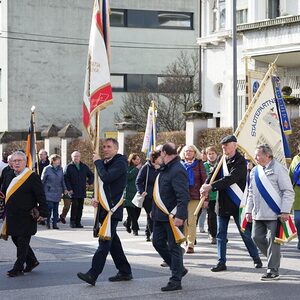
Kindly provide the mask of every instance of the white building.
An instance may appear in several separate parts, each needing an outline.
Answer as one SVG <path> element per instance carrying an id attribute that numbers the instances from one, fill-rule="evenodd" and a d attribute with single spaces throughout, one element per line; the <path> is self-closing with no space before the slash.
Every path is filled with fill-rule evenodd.
<path id="1" fill-rule="evenodd" d="M 38 132 L 53 124 L 61 128 L 70 122 L 81 130 L 81 108 L 85 74 L 89 35 L 94 0 L 0 0 L 0 132 L 13 132 L 26 131 L 29 121 L 31 105 L 36 105 L 36 121 Z M 111 0 L 111 64 L 114 104 L 106 109 L 101 116 L 101 131 L 115 131 L 114 120 L 114 113 L 119 111 L 123 96 L 129 91 L 140 91 L 146 86 L 152 91 L 156 90 L 163 70 L 175 59 L 181 51 L 197 51 L 196 39 L 199 35 L 198 14 L 200 1 L 184 0 Z"/>
<path id="2" fill-rule="evenodd" d="M 277 64 L 282 86 L 287 85 L 293 89 L 292 95 L 299 97 L 300 93 L 300 0 L 237 0 L 237 28 L 238 98 L 238 111 L 240 120 L 245 109 L 245 87 L 246 61 L 248 56 L 248 68 L 262 72 L 266 71 L 269 63 L 273 62 L 278 55 Z M 202 0 L 202 37 L 197 40 L 198 44 L 202 46 L 203 56 L 202 82 L 203 90 L 202 94 L 204 111 L 213 113 L 214 119 L 209 121 L 209 126 L 233 127 L 233 93 L 232 80 L 233 76 L 232 31 L 232 0 Z"/>

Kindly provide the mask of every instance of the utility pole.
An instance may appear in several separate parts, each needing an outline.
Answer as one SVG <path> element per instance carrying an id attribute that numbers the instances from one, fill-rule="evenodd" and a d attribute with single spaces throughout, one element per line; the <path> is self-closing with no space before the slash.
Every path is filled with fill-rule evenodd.
<path id="1" fill-rule="evenodd" d="M 233 59 L 233 127 L 234 131 L 237 127 L 238 123 L 238 117 L 237 112 L 238 112 L 237 91 L 237 40 L 236 19 L 236 0 L 232 0 L 232 39 Z"/>

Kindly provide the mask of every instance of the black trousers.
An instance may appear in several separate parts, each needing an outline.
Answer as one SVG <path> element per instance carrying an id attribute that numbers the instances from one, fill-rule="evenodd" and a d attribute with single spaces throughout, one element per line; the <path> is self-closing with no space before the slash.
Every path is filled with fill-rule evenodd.
<path id="1" fill-rule="evenodd" d="M 81 224 L 81 220 L 83 208 L 84 199 L 82 198 L 72 198 L 71 214 L 71 218 L 70 221 L 76 225 L 77 225 Z"/>
<path id="2" fill-rule="evenodd" d="M 217 232 L 217 216 L 215 210 L 216 201 L 209 201 L 208 210 L 207 209 L 208 217 L 208 231 L 213 238 L 216 238 Z"/>
<path id="3" fill-rule="evenodd" d="M 32 266 L 37 260 L 37 259 L 32 249 L 29 244 L 30 244 L 31 236 L 12 236 L 12 240 L 13 242 L 17 248 L 17 259 L 14 265 L 13 269 L 20 271 L 24 270 L 24 264 L 25 262 L 27 266 Z"/>
<path id="4" fill-rule="evenodd" d="M 99 240 L 99 244 L 98 248 L 95 253 L 92 260 L 92 266 L 88 272 L 95 280 L 102 273 L 106 260 L 108 253 L 110 253 L 116 267 L 121 274 L 126 275 L 131 274 L 131 267 L 124 253 L 121 242 L 116 231 L 118 220 L 111 219 L 111 240 Z"/>
<path id="5" fill-rule="evenodd" d="M 127 228 L 131 228 L 132 230 L 137 231 L 139 230 L 138 219 L 140 215 L 141 211 L 141 208 L 135 207 L 126 207 L 127 213 L 128 214 L 126 222 L 126 226 Z"/>
<path id="6" fill-rule="evenodd" d="M 153 231 L 153 221 L 151 217 L 152 203 L 153 200 L 146 197 L 144 201 L 143 206 L 146 212 L 147 216 L 147 223 L 145 233 L 147 237 L 151 237 L 150 236 Z"/>

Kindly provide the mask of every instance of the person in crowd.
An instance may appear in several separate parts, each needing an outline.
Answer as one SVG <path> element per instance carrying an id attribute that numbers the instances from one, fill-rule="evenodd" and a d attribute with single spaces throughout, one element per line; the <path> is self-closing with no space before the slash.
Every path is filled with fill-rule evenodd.
<path id="1" fill-rule="evenodd" d="M 81 155 L 79 151 L 74 151 L 71 155 L 72 160 L 66 167 L 64 173 L 64 178 L 68 193 L 71 198 L 71 204 L 72 202 L 71 211 L 70 228 L 83 228 L 81 221 L 84 199 L 86 196 L 86 184 L 92 184 L 94 179 L 94 175 L 87 165 L 81 162 Z M 63 211 L 65 214 L 60 218 L 64 224 L 65 221 L 66 212 L 68 208 L 64 206 Z"/>
<path id="2" fill-rule="evenodd" d="M 245 189 L 247 172 L 245 159 L 237 150 L 237 138 L 233 135 L 228 135 L 221 140 L 221 144 L 223 153 L 223 161 L 222 168 L 218 174 L 219 175 L 213 183 L 210 183 L 210 180 L 213 175 L 213 171 L 208 177 L 206 182 L 208 182 L 201 187 L 201 194 L 208 196 L 210 191 L 219 191 L 218 206 L 218 221 L 217 238 L 218 260 L 217 265 L 210 269 L 213 272 L 219 272 L 227 269 L 226 265 L 227 235 L 230 217 L 232 216 L 249 253 L 253 260 L 255 268 L 262 268 L 262 263 L 259 256 L 257 248 L 250 236 L 246 235 L 241 231 L 239 216 L 240 200 L 238 194 L 243 194 Z M 241 193 L 235 193 L 238 189 Z"/>
<path id="3" fill-rule="evenodd" d="M 141 212 L 141 208 L 135 206 L 132 201 L 137 191 L 135 183 L 139 170 L 141 167 L 141 159 L 137 153 L 131 153 L 128 158 L 127 182 L 124 198 L 125 200 L 124 206 L 126 207 L 127 213 L 127 218 L 123 224 L 126 228 L 127 232 L 129 233 L 133 232 L 133 235 L 138 236 L 138 232 L 139 228 L 138 219 Z"/>
<path id="4" fill-rule="evenodd" d="M 99 222 L 103 225 L 105 219 L 110 222 L 111 234 L 111 238 L 100 237 L 98 249 L 96 251 L 92 260 L 92 265 L 88 272 L 84 273 L 80 272 L 77 275 L 80 279 L 94 286 L 98 276 L 102 273 L 108 253 L 110 252 L 115 265 L 118 270 L 117 274 L 108 279 L 112 282 L 127 281 L 132 279 L 132 274 L 131 267 L 124 253 L 121 242 L 117 233 L 117 226 L 119 221 L 122 221 L 123 215 L 123 207 L 122 203 L 123 193 L 126 186 L 127 178 L 127 171 L 128 165 L 126 157 L 118 153 L 119 146 L 117 140 L 110 138 L 106 138 L 103 143 L 103 159 L 100 159 L 99 155 L 95 154 L 93 156 L 93 160 L 100 178 L 103 183 L 103 193 L 106 198 L 109 208 L 113 209 L 112 215 L 107 215 L 107 207 L 103 207 L 101 203 L 99 204 L 98 200 L 94 199 L 92 202 L 95 207 L 100 205 Z"/>
<path id="5" fill-rule="evenodd" d="M 8 165 L 8 154 L 5 150 L 2 155 L 2 160 L 0 160 L 0 177 L 2 176 L 2 172 L 4 168 Z"/>
<path id="6" fill-rule="evenodd" d="M 38 171 L 41 178 L 42 172 L 43 174 L 43 169 L 50 164 L 50 161 L 49 160 L 47 151 L 45 149 L 41 149 L 38 154 L 39 158 L 38 167 Z"/>
<path id="7" fill-rule="evenodd" d="M 288 221 L 295 195 L 293 189 L 289 176 L 288 171 L 281 163 L 274 159 L 272 149 L 266 144 L 262 144 L 256 147 L 255 155 L 255 159 L 258 165 L 253 168 L 250 175 L 250 183 L 246 209 L 246 218 L 248 222 L 253 222 L 253 239 L 261 251 L 267 258 L 267 272 L 260 279 L 264 281 L 275 280 L 279 279 L 280 255 L 280 244 L 275 242 L 276 232 L 278 224 L 278 218 L 282 222 Z"/>
<path id="8" fill-rule="evenodd" d="M 182 164 L 187 172 L 188 176 L 189 186 L 189 192 L 188 213 L 188 217 L 186 225 L 186 232 L 187 246 L 186 253 L 189 254 L 194 253 L 194 247 L 196 236 L 197 216 L 193 215 L 199 203 L 200 199 L 200 189 L 203 183 L 205 183 L 206 177 L 206 171 L 203 163 L 200 158 L 201 156 L 199 150 L 193 145 L 186 145 L 182 150 L 180 156 Z"/>
<path id="9" fill-rule="evenodd" d="M 183 254 L 180 246 L 181 238 L 178 227 L 182 227 L 184 222 L 187 218 L 187 207 L 189 199 L 189 190 L 187 173 L 181 163 L 176 151 L 175 145 L 171 143 L 163 144 L 161 152 L 161 156 L 163 163 L 159 174 L 156 178 L 153 195 L 155 204 L 152 209 L 153 227 L 153 238 L 152 242 L 154 247 L 159 254 L 170 267 L 171 271 L 171 276 L 167 285 L 161 288 L 162 291 L 172 291 L 182 289 L 181 281 L 183 276 L 189 271 L 183 265 Z M 174 219 L 169 218 L 169 213 L 174 214 Z"/>
<path id="10" fill-rule="evenodd" d="M 7 276 L 12 277 L 20 276 L 31 271 L 40 264 L 39 263 L 30 245 L 31 236 L 36 234 L 37 228 L 37 221 L 47 216 L 48 210 L 42 183 L 38 175 L 33 172 L 26 167 L 27 157 L 22 151 L 17 151 L 12 154 L 12 164 L 14 172 L 6 173 L 2 187 L 2 191 L 5 196 L 5 209 L 6 213 L 4 222 L 1 229 L 0 237 L 6 239 L 10 236 L 17 249 L 17 258 L 12 269 L 7 272 Z M 33 209 L 38 209 L 40 215 L 35 217 L 38 219 L 33 219 Z M 26 265 L 24 269 L 24 264 Z"/>
<path id="11" fill-rule="evenodd" d="M 52 154 L 49 159 L 50 160 L 50 164 L 44 168 L 42 173 L 41 178 L 44 188 L 47 203 L 49 211 L 47 219 L 47 228 L 50 229 L 50 222 L 51 216 L 53 216 L 52 221 L 52 229 L 60 229 L 57 225 L 58 217 L 58 207 L 63 193 L 67 193 L 67 191 L 64 180 L 63 171 L 61 164 L 61 160 L 60 156 L 56 154 Z"/>
<path id="12" fill-rule="evenodd" d="M 2 173 L 0 177 L 0 189 L 2 185 L 2 184 L 7 173 L 13 172 L 12 159 L 12 155 L 8 155 L 7 160 L 8 164 L 2 171 Z"/>
<path id="13" fill-rule="evenodd" d="M 289 168 L 289 174 L 292 181 L 293 186 L 295 194 L 295 197 L 293 206 L 294 216 L 294 220 L 297 231 L 298 236 L 298 240 L 297 249 L 300 250 L 300 143 L 298 146 L 298 153 L 293 159 L 291 164 Z"/>
<path id="14" fill-rule="evenodd" d="M 211 244 L 215 244 L 217 243 L 216 239 L 217 231 L 217 216 L 215 210 L 217 195 L 217 191 L 210 191 L 209 193 L 208 214 L 208 227 L 209 239 L 211 240 Z M 216 147 L 212 146 L 210 146 L 206 148 L 207 160 L 204 164 L 206 171 L 207 176 L 212 172 L 216 166 L 217 162 L 217 152 Z"/>
<path id="15" fill-rule="evenodd" d="M 160 151 L 152 151 L 150 154 L 149 160 L 144 164 L 140 170 L 136 179 L 136 187 L 139 193 L 145 197 L 143 205 L 144 210 L 145 209 L 147 216 L 147 223 L 145 232 L 146 236 L 146 241 L 151 242 L 151 235 L 153 231 L 153 222 L 151 217 L 152 205 L 154 204 L 153 199 L 153 189 L 156 177 L 157 177 L 161 163 Z"/>

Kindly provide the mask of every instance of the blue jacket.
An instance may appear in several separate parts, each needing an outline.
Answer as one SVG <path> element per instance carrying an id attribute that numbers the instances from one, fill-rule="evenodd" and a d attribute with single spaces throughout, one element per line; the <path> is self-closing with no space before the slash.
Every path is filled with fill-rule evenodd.
<path id="1" fill-rule="evenodd" d="M 94 176 L 93 174 L 87 165 L 81 162 L 80 163 L 80 167 L 79 171 L 74 163 L 75 162 L 70 162 L 66 167 L 64 173 L 64 178 L 66 186 L 68 191 L 73 190 L 73 194 L 72 194 L 71 198 L 85 198 L 86 196 L 86 184 L 92 184 L 94 180 Z"/>
<path id="2" fill-rule="evenodd" d="M 43 185 L 46 198 L 46 201 L 56 202 L 60 202 L 63 193 L 66 188 L 64 180 L 63 171 L 62 167 L 58 167 L 56 170 L 52 165 L 49 165 L 44 168 L 42 173 L 41 178 Z"/>
<path id="3" fill-rule="evenodd" d="M 159 185 L 159 190 L 162 201 L 170 213 L 176 205 L 177 209 L 176 217 L 183 220 L 187 219 L 187 207 L 189 199 L 189 186 L 187 173 L 180 161 L 179 156 L 160 168 Z M 153 201 L 152 212 L 152 216 L 153 220 L 158 221 L 168 221 L 168 216 L 161 211 L 156 205 Z"/>
<path id="4" fill-rule="evenodd" d="M 110 208 L 114 207 L 119 201 L 123 195 L 126 186 L 127 180 L 127 174 L 128 162 L 125 156 L 120 154 L 116 154 L 111 160 L 106 163 L 104 160 L 96 160 L 94 163 L 96 167 L 99 176 L 103 183 L 103 186 Z M 121 221 L 123 218 L 123 205 L 122 205 L 113 213 L 112 218 Z M 101 223 L 106 216 L 107 212 L 102 208 L 100 210 L 99 219 Z"/>

